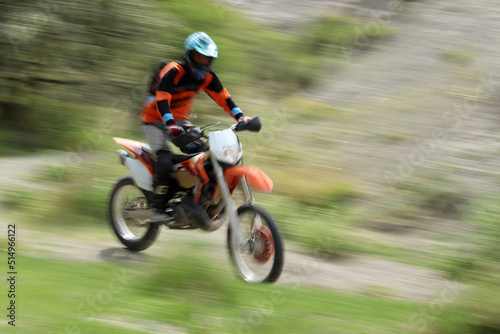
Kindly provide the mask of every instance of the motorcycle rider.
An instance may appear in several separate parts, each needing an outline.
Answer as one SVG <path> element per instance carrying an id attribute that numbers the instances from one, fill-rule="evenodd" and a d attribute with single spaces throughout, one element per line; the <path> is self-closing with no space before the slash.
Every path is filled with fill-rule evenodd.
<path id="1" fill-rule="evenodd" d="M 189 119 L 194 96 L 202 90 L 209 94 L 214 101 L 239 122 L 247 122 L 252 119 L 245 116 L 211 68 L 213 61 L 218 55 L 217 46 L 211 38 L 203 32 L 197 32 L 188 36 L 184 44 L 185 51 L 182 62 L 169 62 L 158 68 L 159 74 L 154 77 L 150 89 L 151 96 L 146 99 L 142 109 L 141 119 L 144 123 L 144 134 L 156 157 L 155 175 L 153 175 L 153 203 L 154 213 L 150 221 L 168 221 L 170 217 L 166 212 L 167 191 L 169 184 L 169 176 L 172 167 L 171 152 L 167 140 L 177 137 L 185 132 L 184 127 L 190 126 Z M 206 149 L 204 142 L 200 140 L 189 147 L 180 148 L 184 152 L 202 151 Z"/>

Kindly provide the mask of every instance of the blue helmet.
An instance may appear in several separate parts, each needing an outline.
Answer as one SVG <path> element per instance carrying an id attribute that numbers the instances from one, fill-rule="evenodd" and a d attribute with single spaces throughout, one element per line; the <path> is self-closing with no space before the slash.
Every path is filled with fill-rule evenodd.
<path id="1" fill-rule="evenodd" d="M 191 51 L 195 51 L 203 55 L 213 58 L 217 58 L 218 54 L 218 50 L 216 45 L 212 39 L 204 32 L 196 32 L 188 36 L 184 44 L 184 48 L 186 52 L 184 56 L 184 59 L 186 63 L 194 68 L 202 69 L 206 69 L 205 66 L 196 63 L 191 59 L 190 54 Z"/>

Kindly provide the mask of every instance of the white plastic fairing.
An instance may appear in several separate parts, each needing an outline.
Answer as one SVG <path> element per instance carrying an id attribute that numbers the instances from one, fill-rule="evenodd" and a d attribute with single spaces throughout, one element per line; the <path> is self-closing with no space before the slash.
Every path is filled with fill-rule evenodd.
<path id="1" fill-rule="evenodd" d="M 142 162 L 137 159 L 134 159 L 126 157 L 124 160 L 124 164 L 130 171 L 135 182 L 137 186 L 141 188 L 149 191 L 153 191 L 152 184 L 152 176 L 148 169 Z"/>
<path id="2" fill-rule="evenodd" d="M 232 129 L 226 129 L 225 130 L 213 131 L 209 133 L 209 145 L 211 154 L 213 154 L 217 160 L 221 162 L 230 164 L 234 164 L 240 160 L 243 154 L 242 148 L 237 136 Z"/>

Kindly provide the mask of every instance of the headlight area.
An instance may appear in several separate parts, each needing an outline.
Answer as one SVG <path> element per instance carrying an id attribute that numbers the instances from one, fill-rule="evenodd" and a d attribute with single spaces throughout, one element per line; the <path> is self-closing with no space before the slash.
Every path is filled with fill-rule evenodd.
<path id="1" fill-rule="evenodd" d="M 224 158 L 226 162 L 232 165 L 236 163 L 240 158 L 242 154 L 242 152 L 240 148 L 236 146 L 233 146 L 229 147 L 225 147 L 223 152 L 225 157 L 226 158 Z"/>

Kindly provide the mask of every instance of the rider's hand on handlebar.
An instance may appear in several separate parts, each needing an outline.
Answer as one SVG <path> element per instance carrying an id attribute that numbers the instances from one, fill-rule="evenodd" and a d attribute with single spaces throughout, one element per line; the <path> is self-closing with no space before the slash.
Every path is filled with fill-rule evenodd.
<path id="1" fill-rule="evenodd" d="M 246 124 L 252 120 L 252 118 L 250 117 L 244 116 L 242 116 L 238 118 L 238 123 L 242 122 L 242 123 Z"/>
<path id="2" fill-rule="evenodd" d="M 168 126 L 169 130 L 168 131 L 171 136 L 175 138 L 176 137 L 184 133 L 185 131 L 182 127 L 175 124 L 173 124 Z"/>
<path id="3" fill-rule="evenodd" d="M 194 128 L 194 126 L 190 121 L 186 120 L 183 120 L 178 123 L 175 123 L 180 126 L 184 129 L 185 132 L 188 132 Z"/>

